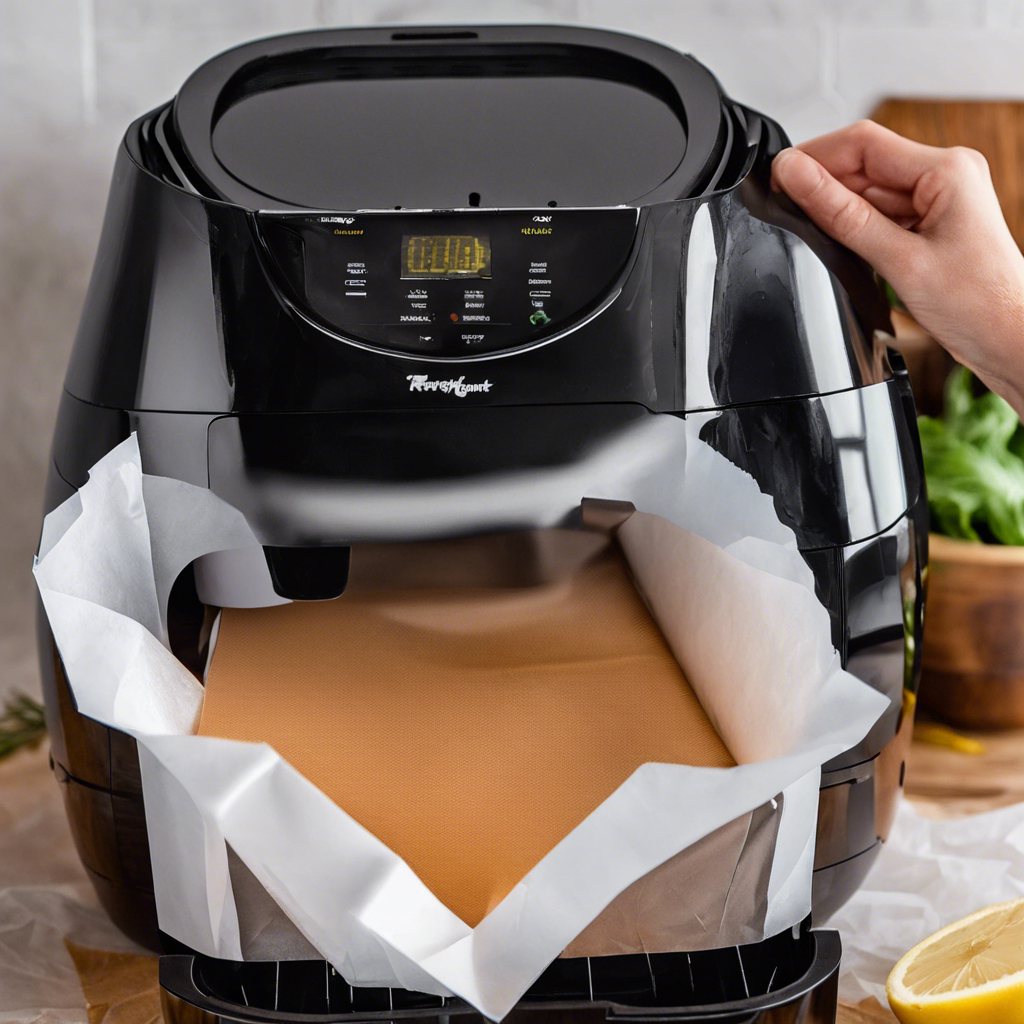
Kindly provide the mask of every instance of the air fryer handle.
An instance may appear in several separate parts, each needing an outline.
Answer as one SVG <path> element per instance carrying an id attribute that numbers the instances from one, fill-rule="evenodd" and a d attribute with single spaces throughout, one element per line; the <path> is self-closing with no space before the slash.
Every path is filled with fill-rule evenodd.
<path id="1" fill-rule="evenodd" d="M 786 194 L 770 190 L 771 165 L 776 155 L 792 144 L 784 131 L 774 120 L 747 109 L 747 116 L 760 118 L 765 130 L 765 136 L 751 172 L 740 186 L 745 204 L 753 215 L 763 221 L 795 234 L 805 242 L 847 291 L 869 337 L 874 331 L 879 330 L 891 335 L 893 330 L 889 312 L 889 302 L 872 268 L 863 260 L 817 227 L 803 211 Z"/>

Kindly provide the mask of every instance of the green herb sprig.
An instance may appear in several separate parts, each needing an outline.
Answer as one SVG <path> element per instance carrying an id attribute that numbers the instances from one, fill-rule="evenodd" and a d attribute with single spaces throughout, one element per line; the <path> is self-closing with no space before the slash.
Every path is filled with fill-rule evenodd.
<path id="1" fill-rule="evenodd" d="M 941 419 L 924 416 L 918 418 L 933 529 L 954 538 L 1024 546 L 1024 430 L 1016 413 L 1002 398 L 990 392 L 976 393 L 979 389 L 972 373 L 962 368 L 952 373 L 946 385 L 945 408 Z"/>
<path id="2" fill-rule="evenodd" d="M 10 755 L 20 748 L 37 745 L 46 733 L 46 727 L 43 706 L 25 694 L 16 694 L 7 701 L 0 719 L 0 759 Z"/>

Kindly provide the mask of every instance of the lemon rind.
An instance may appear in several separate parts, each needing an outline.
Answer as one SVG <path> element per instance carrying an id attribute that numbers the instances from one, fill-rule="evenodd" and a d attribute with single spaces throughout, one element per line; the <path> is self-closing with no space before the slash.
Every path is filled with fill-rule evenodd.
<path id="1" fill-rule="evenodd" d="M 956 991 L 934 994 L 918 994 L 905 987 L 902 981 L 908 965 L 913 962 L 920 951 L 934 945 L 950 933 L 960 929 L 978 919 L 994 915 L 1009 908 L 1024 905 L 1024 898 L 1013 900 L 983 908 L 940 929 L 910 949 L 894 966 L 887 980 L 886 993 L 890 1001 L 911 1007 L 935 1006 L 949 1003 L 964 1002 L 981 995 L 995 993 L 1014 987 L 1024 987 L 1024 956 L 1019 970 L 992 981 Z"/>

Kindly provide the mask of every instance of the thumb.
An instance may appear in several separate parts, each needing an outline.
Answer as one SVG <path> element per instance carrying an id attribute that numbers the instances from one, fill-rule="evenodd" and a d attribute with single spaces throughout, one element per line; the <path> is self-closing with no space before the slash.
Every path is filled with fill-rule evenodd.
<path id="1" fill-rule="evenodd" d="M 810 218 L 819 228 L 866 260 L 888 280 L 907 252 L 918 240 L 912 233 L 901 227 L 877 210 L 871 203 L 839 182 L 813 157 L 795 148 L 788 148 L 777 154 L 772 166 L 773 182 L 787 194 Z"/>

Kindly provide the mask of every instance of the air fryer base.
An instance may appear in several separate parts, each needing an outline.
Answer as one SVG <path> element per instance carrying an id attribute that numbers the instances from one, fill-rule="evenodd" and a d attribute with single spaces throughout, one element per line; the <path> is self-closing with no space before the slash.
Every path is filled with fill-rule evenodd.
<path id="1" fill-rule="evenodd" d="M 806 931 L 796 938 L 786 934 L 779 949 L 744 947 L 693 954 L 677 953 L 557 961 L 503 1020 L 509 1024 L 595 1024 L 601 1020 L 649 1022 L 717 1022 L 721 1024 L 835 1024 L 841 944 L 837 931 Z M 484 1024 L 485 1018 L 461 999 L 436 997 L 397 989 L 353 989 L 323 961 L 297 961 L 232 963 L 191 955 L 161 956 L 160 965 L 161 1000 L 165 1024 L 193 1024 L 334 1022 L 415 1021 L 425 1024 L 449 1024 L 454 1016 L 463 1024 Z M 773 990 L 773 981 L 788 971 L 798 976 Z M 244 1003 L 227 997 L 228 991 L 238 991 Z M 778 963 L 772 955 L 786 948 Z M 726 998 L 707 998 L 717 992 Z"/>

